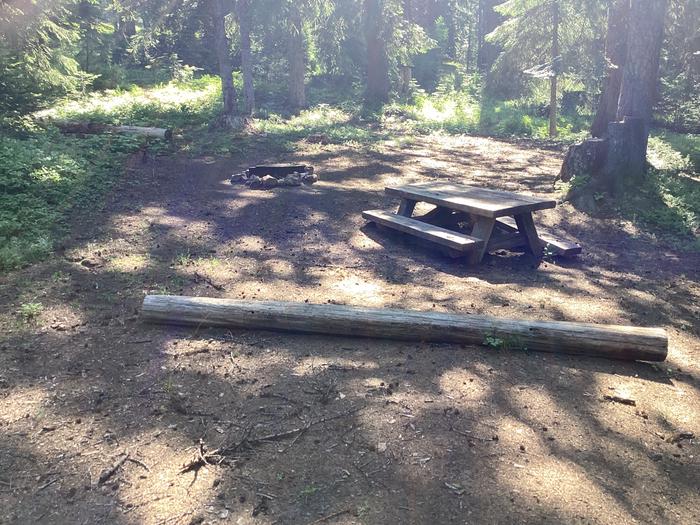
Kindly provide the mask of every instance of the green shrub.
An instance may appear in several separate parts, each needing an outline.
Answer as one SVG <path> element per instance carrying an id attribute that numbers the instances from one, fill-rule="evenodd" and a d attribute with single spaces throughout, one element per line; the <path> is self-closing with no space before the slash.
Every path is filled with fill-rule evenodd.
<path id="1" fill-rule="evenodd" d="M 62 135 L 51 128 L 44 130 L 30 130 L 24 138 L 0 136 L 0 271 L 6 271 L 39 259 L 51 252 L 54 242 L 66 233 L 66 220 L 71 211 L 82 204 L 90 203 L 92 208 L 109 185 L 121 172 L 121 165 L 126 155 L 140 146 L 140 139 L 126 136 L 97 135 L 84 138 Z"/>

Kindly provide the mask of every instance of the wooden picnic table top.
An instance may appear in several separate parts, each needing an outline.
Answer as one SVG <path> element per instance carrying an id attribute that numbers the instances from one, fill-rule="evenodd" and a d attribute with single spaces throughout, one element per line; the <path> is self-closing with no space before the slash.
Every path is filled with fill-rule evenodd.
<path id="1" fill-rule="evenodd" d="M 513 215 L 545 209 L 553 208 L 557 205 L 555 200 L 539 198 L 506 191 L 486 189 L 479 187 L 442 182 L 427 182 L 423 183 L 413 184 L 385 188 L 386 194 L 398 196 L 405 199 L 430 203 L 434 205 L 485 217 L 493 218 Z"/>

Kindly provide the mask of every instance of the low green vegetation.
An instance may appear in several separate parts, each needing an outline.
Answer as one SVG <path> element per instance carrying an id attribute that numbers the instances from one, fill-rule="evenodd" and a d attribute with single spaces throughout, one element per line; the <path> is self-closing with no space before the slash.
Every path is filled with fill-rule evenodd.
<path id="1" fill-rule="evenodd" d="M 430 95 L 418 89 L 411 100 L 388 105 L 380 110 L 370 111 L 360 103 L 328 104 L 319 100 L 327 93 L 321 87 L 312 92 L 316 105 L 295 115 L 276 112 L 274 98 L 257 112 L 248 129 L 237 133 L 212 125 L 221 107 L 219 78 L 207 75 L 154 86 L 110 90 L 64 100 L 51 108 L 5 125 L 6 132 L 0 136 L 0 270 L 6 271 L 46 257 L 65 236 L 73 210 L 94 210 L 107 189 L 120 177 L 126 156 L 146 146 L 154 153 L 179 151 L 190 155 L 242 153 L 247 148 L 263 145 L 268 150 L 289 151 L 298 147 L 298 141 L 311 138 L 323 144 L 341 144 L 351 147 L 366 147 L 399 134 L 405 139 L 413 135 L 433 133 L 474 133 L 494 136 L 546 138 L 547 120 L 542 111 L 544 97 L 536 94 L 522 100 L 498 101 L 480 97 L 476 80 L 460 90 L 438 90 Z M 661 131 L 654 133 L 650 142 L 650 161 L 655 168 L 647 186 L 634 194 L 627 206 L 639 209 L 634 218 L 640 223 L 694 243 L 700 226 L 700 137 Z M 142 137 L 112 134 L 80 136 L 62 134 L 51 124 L 51 120 L 171 127 L 177 136 L 171 145 L 155 139 L 146 144 Z M 573 141 L 585 132 L 589 117 L 581 107 L 559 118 L 560 141 Z M 646 205 L 640 208 L 638 199 L 645 199 Z"/>
<path id="2" fill-rule="evenodd" d="M 26 322 L 32 322 L 40 315 L 43 310 L 43 305 L 38 302 L 30 302 L 28 303 L 22 303 L 19 308 L 18 313 L 21 319 Z"/>
<path id="3" fill-rule="evenodd" d="M 508 100 L 496 99 L 482 94 L 479 78 L 475 76 L 468 84 L 459 90 L 449 89 L 440 89 L 430 95 L 420 90 L 408 101 L 387 106 L 384 111 L 384 119 L 389 124 L 400 124 L 406 129 L 415 133 L 427 133 L 436 131 L 461 134 L 478 134 L 502 137 L 525 137 L 541 139 L 548 139 L 547 95 L 540 89 L 533 89 L 529 96 Z M 569 108 L 558 116 L 558 140 L 568 142 L 582 137 L 588 130 L 590 119 L 590 107 L 582 106 Z M 571 89 L 577 87 L 573 83 Z"/>
<path id="4" fill-rule="evenodd" d="M 700 249 L 700 136 L 695 135 L 664 132 L 654 133 L 649 142 L 649 161 L 653 168 L 649 173 L 646 184 L 631 193 L 625 205 L 626 211 L 633 214 L 643 226 L 651 227 L 663 235 L 670 235 L 676 243 L 689 248 Z"/>
<path id="5" fill-rule="evenodd" d="M 31 125 L 25 127 L 20 135 L 0 135 L 0 270 L 8 270 L 39 259 L 48 254 L 67 231 L 67 221 L 72 211 L 79 207 L 82 213 L 95 209 L 95 205 L 121 171 L 124 160 L 129 153 L 140 147 L 140 139 L 126 136 L 96 135 L 83 138 L 62 135 L 52 126 L 43 127 Z"/>

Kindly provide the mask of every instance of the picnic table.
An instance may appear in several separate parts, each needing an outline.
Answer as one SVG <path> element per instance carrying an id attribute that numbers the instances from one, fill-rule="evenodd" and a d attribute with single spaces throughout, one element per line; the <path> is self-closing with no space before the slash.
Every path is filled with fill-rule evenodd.
<path id="1" fill-rule="evenodd" d="M 554 254 L 569 256 L 581 253 L 581 247 L 577 244 L 557 237 L 548 233 L 538 233 L 532 214 L 536 211 L 555 207 L 557 201 L 509 192 L 443 182 L 426 182 L 385 188 L 386 194 L 401 198 L 397 213 L 380 210 L 368 210 L 363 212 L 363 217 L 369 221 L 441 245 L 452 256 L 468 256 L 470 263 L 479 263 L 485 254 L 500 249 L 524 249 L 539 257 L 545 249 Z M 412 216 L 418 201 L 435 205 L 433 210 L 421 216 Z"/>

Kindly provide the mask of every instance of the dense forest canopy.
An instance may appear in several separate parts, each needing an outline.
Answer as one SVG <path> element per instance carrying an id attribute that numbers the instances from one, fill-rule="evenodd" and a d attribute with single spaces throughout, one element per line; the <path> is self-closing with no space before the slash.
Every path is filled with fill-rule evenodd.
<path id="1" fill-rule="evenodd" d="M 200 73 L 218 74 L 216 16 L 223 16 L 232 71 L 250 70 L 250 77 L 259 92 L 293 96 L 286 87 L 296 89 L 294 105 L 305 105 L 304 84 L 349 87 L 379 102 L 415 95 L 416 90 L 461 89 L 478 81 L 487 97 L 530 100 L 544 105 L 549 104 L 544 79 L 552 69 L 561 77 L 557 98 L 563 110 L 594 107 L 606 69 L 604 47 L 608 1 L 530 0 L 388 0 L 222 1 L 220 15 L 209 6 L 218 2 L 187 0 L 17 0 L 0 4 L 0 110 L 3 115 L 19 114 L 49 104 L 57 95 L 181 78 Z M 666 13 L 657 103 L 657 119 L 678 129 L 697 128 L 700 117 L 698 97 L 700 38 L 697 21 L 700 16 L 700 3 L 696 0 L 671 0 Z M 558 54 L 551 57 L 554 5 L 558 18 Z"/>

